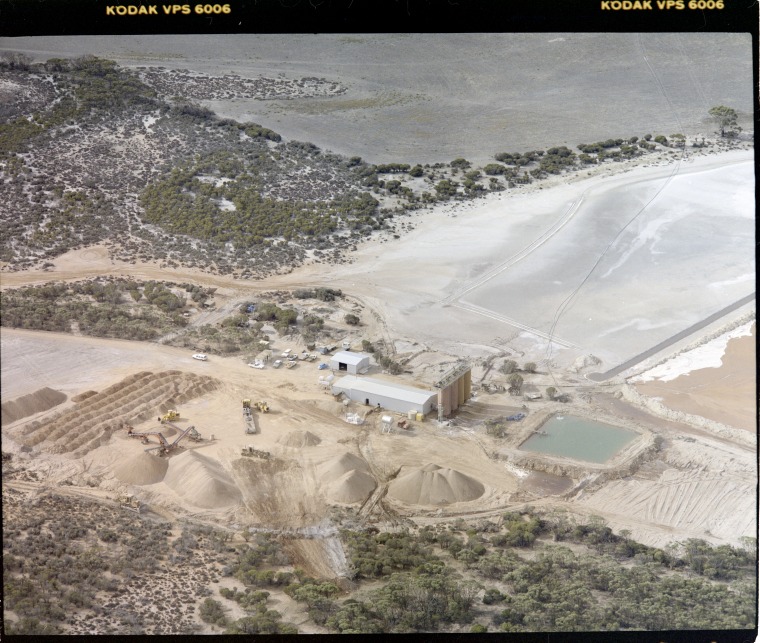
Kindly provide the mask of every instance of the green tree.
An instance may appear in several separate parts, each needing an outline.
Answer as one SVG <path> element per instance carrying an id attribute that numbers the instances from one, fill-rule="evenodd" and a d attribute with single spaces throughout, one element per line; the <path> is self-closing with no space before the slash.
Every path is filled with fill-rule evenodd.
<path id="1" fill-rule="evenodd" d="M 503 165 L 496 163 L 489 163 L 483 168 L 484 174 L 491 176 L 500 175 L 504 174 L 506 169 Z"/>
<path id="2" fill-rule="evenodd" d="M 523 377 L 516 373 L 513 373 L 508 379 L 510 386 L 510 392 L 517 394 L 519 394 L 522 388 L 523 382 Z"/>
<path id="3" fill-rule="evenodd" d="M 546 394 L 548 399 L 552 400 L 556 394 L 557 393 L 557 389 L 555 387 L 551 386 L 546 388 Z"/>
<path id="4" fill-rule="evenodd" d="M 446 199 L 457 194 L 457 183 L 448 179 L 444 179 L 434 186 L 439 198 Z"/>
<path id="5" fill-rule="evenodd" d="M 507 375 L 513 373 L 517 367 L 517 363 L 513 360 L 505 360 L 499 369 L 501 373 Z"/>
<path id="6" fill-rule="evenodd" d="M 489 605 L 503 601 L 505 597 L 498 589 L 492 588 L 486 590 L 482 599 L 483 603 Z"/>
<path id="7" fill-rule="evenodd" d="M 535 373 L 537 365 L 535 363 L 531 362 L 527 362 L 526 364 L 525 362 L 524 368 L 523 370 L 530 373 Z"/>
<path id="8" fill-rule="evenodd" d="M 719 129 L 720 137 L 726 137 L 735 136 L 741 129 L 737 123 L 738 116 L 736 111 L 732 108 L 724 106 L 717 106 L 709 109 L 709 114 L 717 121 Z"/>
<path id="9" fill-rule="evenodd" d="M 224 614 L 224 610 L 221 603 L 211 598 L 206 598 L 200 606 L 199 611 L 200 618 L 205 622 L 222 626 L 226 626 L 227 620 Z"/>

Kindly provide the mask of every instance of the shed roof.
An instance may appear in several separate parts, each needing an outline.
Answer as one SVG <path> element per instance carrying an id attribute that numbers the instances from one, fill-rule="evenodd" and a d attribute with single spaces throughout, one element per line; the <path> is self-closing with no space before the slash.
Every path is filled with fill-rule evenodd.
<path id="1" fill-rule="evenodd" d="M 369 355 L 360 353 L 356 353 L 348 351 L 339 351 L 332 356 L 332 360 L 353 365 L 358 365 L 364 361 L 369 359 Z"/>
<path id="2" fill-rule="evenodd" d="M 333 387 L 348 390 L 365 392 L 423 405 L 432 397 L 437 395 L 437 391 L 421 389 L 371 378 L 362 378 L 352 375 L 347 375 L 336 382 Z"/>

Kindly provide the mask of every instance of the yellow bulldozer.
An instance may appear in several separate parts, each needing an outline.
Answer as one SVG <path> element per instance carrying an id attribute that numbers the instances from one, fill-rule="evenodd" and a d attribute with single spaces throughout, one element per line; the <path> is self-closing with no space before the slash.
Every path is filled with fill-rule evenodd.
<path id="1" fill-rule="evenodd" d="M 160 423 L 169 422 L 174 421 L 180 418 L 180 413 L 176 410 L 170 409 L 163 415 L 157 418 Z"/>
<path id="2" fill-rule="evenodd" d="M 251 399 L 243 399 L 242 404 L 244 411 L 243 410 L 244 415 L 248 415 L 251 409 L 254 408 L 262 413 L 269 413 L 269 408 L 268 404 L 264 401 L 258 401 L 252 404 Z"/>

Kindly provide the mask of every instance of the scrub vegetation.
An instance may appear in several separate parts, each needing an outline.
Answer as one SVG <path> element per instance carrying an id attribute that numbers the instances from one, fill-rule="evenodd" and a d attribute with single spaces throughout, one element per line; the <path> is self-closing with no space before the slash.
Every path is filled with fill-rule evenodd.
<path id="1" fill-rule="evenodd" d="M 195 616 L 195 605 L 211 594 L 213 583 L 219 579 L 220 562 L 229 556 L 229 533 L 192 525 L 177 525 L 145 519 L 112 503 L 91 501 L 60 494 L 46 494 L 29 501 L 4 484 L 2 492 L 4 518 L 13 520 L 3 525 L 3 576 L 5 634 L 191 634 L 200 631 L 202 624 Z M 14 475 L 12 468 L 4 463 L 4 482 Z"/>
<path id="2" fill-rule="evenodd" d="M 299 630 L 272 607 L 272 597 L 298 602 L 309 622 L 323 631 L 349 633 L 484 631 L 548 631 L 734 629 L 752 628 L 755 616 L 756 541 L 747 537 L 743 547 L 713 546 L 698 538 L 656 549 L 631 540 L 629 532 L 614 533 L 600 517 L 581 524 L 565 513 L 508 512 L 489 520 L 442 522 L 434 526 L 388 532 L 348 529 L 341 533 L 351 572 L 351 590 L 345 584 L 312 578 L 289 561 L 286 541 L 273 534 L 237 534 L 210 526 L 150 519 L 111 503 L 46 491 L 31 500 L 12 487 L 14 481 L 34 482 L 36 475 L 4 459 L 3 511 L 9 519 L 4 529 L 3 562 L 6 633 L 29 634 L 81 633 L 186 634 L 209 628 L 215 633 L 288 634 Z M 171 611 L 151 610 L 151 605 L 173 605 Z M 223 577 L 235 582 L 218 585 Z"/>
<path id="3" fill-rule="evenodd" d="M 153 340 L 163 332 L 183 328 L 188 323 L 181 313 L 186 304 L 185 293 L 174 284 L 113 278 L 104 278 L 71 283 L 53 283 L 3 291 L 0 301 L 0 324 L 7 327 L 60 332 L 76 332 L 92 336 L 139 340 Z M 192 295 L 203 300 L 208 294 L 197 288 Z"/>
<path id="4" fill-rule="evenodd" d="M 213 324 L 196 322 L 200 312 L 215 309 L 214 294 L 216 290 L 186 283 L 143 281 L 130 278 L 104 277 L 71 283 L 51 282 L 43 285 L 4 290 L 0 297 L 0 325 L 11 328 L 57 332 L 142 341 L 159 341 L 166 344 L 221 355 L 245 354 L 252 358 L 261 352 L 261 342 L 270 339 L 263 331 L 264 324 L 270 324 L 280 336 L 300 335 L 307 344 L 312 344 L 321 338 L 331 337 L 331 330 L 325 326 L 325 319 L 306 308 L 296 308 L 291 305 L 278 305 L 280 299 L 290 297 L 290 293 L 269 293 L 277 302 L 263 300 L 257 304 L 243 305 L 236 314 L 227 315 L 220 322 Z M 330 302 L 342 296 L 340 290 L 325 288 L 296 291 L 293 295 L 297 300 L 308 299 Z"/>

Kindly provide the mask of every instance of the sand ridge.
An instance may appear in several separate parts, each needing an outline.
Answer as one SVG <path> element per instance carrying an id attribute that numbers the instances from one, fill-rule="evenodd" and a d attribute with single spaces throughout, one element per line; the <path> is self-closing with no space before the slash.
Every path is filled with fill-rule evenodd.
<path id="1" fill-rule="evenodd" d="M 25 395 L 21 397 L 2 404 L 2 424 L 6 425 L 27 417 L 46 411 L 66 401 L 67 397 L 64 393 L 47 387 L 45 387 L 33 393 Z"/>
<path id="2" fill-rule="evenodd" d="M 71 452 L 76 456 L 83 455 L 107 442 L 114 433 L 132 425 L 152 420 L 168 409 L 211 391 L 218 387 L 218 382 L 209 377 L 173 370 L 156 373 L 144 371 L 132 374 L 97 394 L 89 396 L 75 406 L 52 417 L 13 429 L 17 439 L 28 446 L 36 446 L 52 452 Z M 162 427 L 161 432 L 168 438 L 174 431 L 171 427 Z M 38 408 L 31 403 L 30 408 Z"/>

